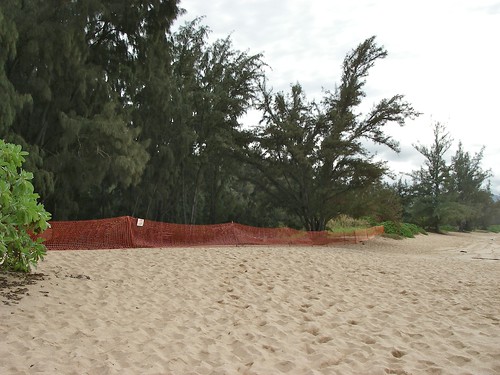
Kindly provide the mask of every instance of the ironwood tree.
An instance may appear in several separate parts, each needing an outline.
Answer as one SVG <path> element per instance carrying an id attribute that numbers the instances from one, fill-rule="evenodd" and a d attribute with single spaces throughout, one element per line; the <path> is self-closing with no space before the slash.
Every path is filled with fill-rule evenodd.
<path id="1" fill-rule="evenodd" d="M 488 180 L 491 175 L 490 171 L 486 171 L 481 168 L 483 150 L 473 155 L 465 151 L 460 141 L 455 155 L 451 157 L 451 163 L 447 159 L 446 154 L 452 146 L 452 139 L 445 125 L 436 122 L 433 129 L 433 141 L 430 146 L 418 144 L 413 146 L 425 157 L 423 166 L 418 170 L 410 173 L 413 180 L 412 193 L 412 198 L 409 203 L 410 220 L 432 231 L 439 232 L 442 225 L 456 226 L 460 231 L 469 230 L 481 226 L 486 227 L 486 212 L 493 203 Z"/>
<path id="2" fill-rule="evenodd" d="M 134 203 L 133 213 L 156 220 L 195 224 L 227 221 L 232 213 L 227 207 L 238 205 L 239 198 L 231 194 L 236 177 L 237 161 L 234 157 L 235 149 L 241 148 L 244 140 L 240 135 L 241 126 L 240 119 L 252 104 L 258 92 L 263 63 L 259 54 L 254 55 L 234 49 L 229 38 L 208 42 L 209 29 L 197 19 L 184 25 L 171 35 L 168 45 L 161 51 L 156 50 L 156 54 L 165 53 L 164 57 L 151 68 L 155 72 L 149 83 L 135 99 L 136 111 L 134 115 L 142 125 L 141 139 L 151 140 L 147 149 L 151 158 L 146 167 L 141 183 L 130 189 L 129 194 Z"/>
<path id="3" fill-rule="evenodd" d="M 387 170 L 386 163 L 375 161 L 363 142 L 367 140 L 398 152 L 398 143 L 384 132 L 384 126 L 393 121 L 403 126 L 406 119 L 419 115 L 401 94 L 377 102 L 366 115 L 359 115 L 359 107 L 365 94 L 363 89 L 369 72 L 377 60 L 385 58 L 387 54 L 386 50 L 375 43 L 375 37 L 371 37 L 347 54 L 343 62 L 341 82 L 333 92 L 327 92 L 320 103 L 308 101 L 300 85 L 293 85 L 289 94 L 279 93 L 273 94 L 263 86 L 263 98 L 259 106 L 263 113 L 262 125 L 255 130 L 254 139 L 247 149 L 247 162 L 254 167 L 254 183 L 269 194 L 275 203 L 300 219 L 307 230 L 323 230 L 328 220 L 340 213 L 341 202 L 346 193 L 361 189 L 379 181 Z"/>
<path id="4" fill-rule="evenodd" d="M 11 41 L 10 53 L 2 63 L 6 78 L 19 95 L 29 97 L 29 104 L 22 107 L 18 103 L 15 117 L 7 130 L 3 127 L 1 136 L 23 146 L 30 154 L 26 165 L 35 175 L 34 183 L 46 206 L 57 219 L 98 217 L 113 211 L 112 204 L 116 189 L 129 187 L 139 181 L 149 157 L 146 150 L 147 142 L 138 140 L 141 129 L 132 116 L 135 97 L 147 81 L 140 68 L 154 44 L 166 39 L 166 35 L 173 21 L 180 12 L 177 1 L 162 0 L 147 2 L 137 0 L 129 1 L 126 6 L 120 1 L 81 0 L 68 2 L 52 0 L 42 1 L 28 0 L 24 1 L 6 0 L 0 5 L 4 18 L 14 25 L 17 32 L 15 43 Z M 8 95 L 18 102 L 15 96 Z"/>
<path id="5" fill-rule="evenodd" d="M 414 182 L 414 189 L 416 198 L 412 205 L 412 215 L 417 223 L 425 227 L 430 230 L 438 232 L 444 218 L 446 209 L 446 203 L 448 199 L 446 187 L 449 183 L 450 173 L 450 167 L 447 162 L 445 155 L 452 145 L 452 140 L 444 125 L 438 122 L 434 124 L 433 133 L 433 140 L 430 146 L 418 144 L 414 145 L 415 149 L 425 157 L 424 164 L 419 170 L 412 172 L 411 176 Z"/>

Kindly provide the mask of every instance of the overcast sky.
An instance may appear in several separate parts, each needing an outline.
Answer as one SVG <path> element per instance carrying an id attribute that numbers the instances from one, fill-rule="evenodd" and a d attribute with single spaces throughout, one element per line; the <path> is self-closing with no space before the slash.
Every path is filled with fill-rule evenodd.
<path id="1" fill-rule="evenodd" d="M 454 141 L 449 157 L 456 152 L 459 139 L 463 143 L 464 149 L 474 155 L 485 145 L 483 169 L 491 169 L 493 176 L 491 189 L 496 194 L 500 194 L 500 123 L 498 112 L 500 105 L 500 1 L 486 0 L 426 0 L 414 1 L 392 0 L 284 0 L 280 1 L 262 0 L 181 0 L 181 6 L 188 12 L 180 20 L 180 24 L 199 16 L 206 16 L 202 23 L 210 27 L 213 39 L 231 37 L 234 48 L 254 54 L 263 53 L 263 59 L 269 66 L 267 77 L 274 91 L 288 91 L 291 84 L 300 82 L 310 100 L 322 98 L 322 88 L 333 90 L 340 79 L 342 62 L 345 55 L 368 37 L 375 35 L 377 42 L 388 50 L 388 56 L 376 64 L 367 78 L 365 110 L 381 99 L 401 93 L 422 115 L 401 128 L 397 125 L 387 126 L 387 132 L 400 142 L 401 154 L 379 148 L 378 156 L 388 161 L 391 169 L 395 174 L 417 170 L 424 161 L 412 144 L 429 145 L 432 140 L 433 123 L 438 122 L 445 124 Z M 245 122 L 259 122 L 255 116 L 248 116 Z"/>

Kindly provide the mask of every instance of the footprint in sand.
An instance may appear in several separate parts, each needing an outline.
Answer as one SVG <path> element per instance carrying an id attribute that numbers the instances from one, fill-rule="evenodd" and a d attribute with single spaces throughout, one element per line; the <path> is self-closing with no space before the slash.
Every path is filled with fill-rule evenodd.
<path id="1" fill-rule="evenodd" d="M 276 352 L 276 348 L 273 347 L 269 345 L 263 345 L 262 347 L 267 350 L 271 352 L 272 353 Z"/>
<path id="2" fill-rule="evenodd" d="M 328 342 L 332 340 L 333 340 L 333 338 L 329 336 L 323 336 L 318 339 L 318 343 L 319 343 L 323 344 Z"/>
<path id="3" fill-rule="evenodd" d="M 463 349 L 467 347 L 460 341 L 453 341 L 452 344 L 455 348 L 459 349 Z"/>
<path id="4" fill-rule="evenodd" d="M 462 366 L 467 363 L 471 361 L 471 358 L 455 355 L 448 358 L 450 361 L 459 366 Z"/>
<path id="5" fill-rule="evenodd" d="M 372 338 L 368 337 L 362 340 L 362 342 L 368 345 L 372 345 L 376 343 L 376 340 Z"/>
<path id="6" fill-rule="evenodd" d="M 337 359 L 331 359 L 321 363 L 320 365 L 320 369 L 323 369 L 331 366 L 335 366 L 339 365 L 342 360 L 341 358 Z"/>
<path id="7" fill-rule="evenodd" d="M 392 356 L 396 358 L 400 358 L 403 357 L 406 353 L 402 351 L 395 349 L 391 351 Z"/>
<path id="8" fill-rule="evenodd" d="M 295 364 L 293 362 L 289 361 L 282 361 L 277 364 L 277 368 L 282 372 L 289 372 L 295 368 Z"/>
<path id="9" fill-rule="evenodd" d="M 306 328 L 305 332 L 309 333 L 314 336 L 317 336 L 318 335 L 320 331 L 318 327 L 311 327 L 307 329 Z"/>

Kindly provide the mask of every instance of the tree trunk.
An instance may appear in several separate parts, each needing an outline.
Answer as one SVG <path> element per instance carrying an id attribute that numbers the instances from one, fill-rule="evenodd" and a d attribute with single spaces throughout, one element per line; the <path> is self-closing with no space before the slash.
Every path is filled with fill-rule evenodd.
<path id="1" fill-rule="evenodd" d="M 313 217 L 308 217 L 304 219 L 304 221 L 305 227 L 307 231 L 324 231 L 326 228 L 326 219 L 319 217 L 321 218 Z"/>

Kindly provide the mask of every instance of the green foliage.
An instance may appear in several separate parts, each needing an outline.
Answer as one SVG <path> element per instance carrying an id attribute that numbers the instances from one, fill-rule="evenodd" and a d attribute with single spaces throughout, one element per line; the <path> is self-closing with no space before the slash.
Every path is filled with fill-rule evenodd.
<path id="1" fill-rule="evenodd" d="M 445 159 L 445 154 L 451 146 L 452 141 L 443 124 L 436 123 L 433 130 L 434 136 L 432 146 L 414 145 L 415 149 L 422 154 L 425 158 L 424 166 L 412 174 L 417 197 L 417 201 L 414 210 L 414 216 L 418 217 L 422 223 L 432 230 L 439 231 L 439 226 L 443 223 L 442 206 L 445 200 L 446 183 L 449 177 L 449 172 L 450 168 Z"/>
<path id="2" fill-rule="evenodd" d="M 249 140 L 241 132 L 239 119 L 250 107 L 258 94 L 259 82 L 263 74 L 261 56 L 235 50 L 229 37 L 209 43 L 209 29 L 197 19 L 171 32 L 172 23 L 182 11 L 177 0 L 140 1 L 131 0 L 123 7 L 123 1 L 84 0 L 63 2 L 57 0 L 37 1 L 5 0 L 0 6 L 0 135 L 30 152 L 25 167 L 36 174 L 33 182 L 48 208 L 58 220 L 95 218 L 123 215 L 133 215 L 163 221 L 190 223 L 205 223 L 226 221 L 244 210 L 246 202 L 235 193 L 247 187 L 236 175 L 240 167 L 233 154 Z M 226 207 L 235 207 L 231 213 Z"/>
<path id="3" fill-rule="evenodd" d="M 371 227 L 374 226 L 379 226 L 380 224 L 380 220 L 377 220 L 375 217 L 371 216 L 366 216 L 359 218 L 369 224 L 367 225 Z"/>
<path id="4" fill-rule="evenodd" d="M 0 138 L 6 135 L 14 120 L 17 114 L 23 107 L 29 103 L 31 99 L 29 95 L 20 95 L 8 78 L 5 69 L 6 62 L 16 57 L 16 43 L 18 39 L 18 33 L 14 23 L 5 16 L 0 6 Z"/>
<path id="5" fill-rule="evenodd" d="M 498 225 L 491 225 L 487 227 L 487 229 L 489 232 L 500 233 L 500 224 L 496 224 Z"/>
<path id="6" fill-rule="evenodd" d="M 409 221 L 430 229 L 448 224 L 467 230 L 500 222 L 500 205 L 491 203 L 491 195 L 486 185 L 489 173 L 480 169 L 482 154 L 470 155 L 460 147 L 450 164 L 442 157 L 450 144 L 443 127 L 438 127 L 433 146 L 415 146 L 427 158 L 424 167 L 413 175 L 415 185 L 390 187 L 381 182 L 388 169 L 386 163 L 375 161 L 366 145 L 373 143 L 398 151 L 398 143 L 384 133 L 385 125 L 392 122 L 401 124 L 417 114 L 400 94 L 381 100 L 366 114 L 360 111 L 367 76 L 374 64 L 388 53 L 370 37 L 347 54 L 342 65 L 341 80 L 332 92 L 327 91 L 319 103 L 308 101 L 300 85 L 293 85 L 289 93 L 274 93 L 265 86 L 262 55 L 235 50 L 229 37 L 210 42 L 210 30 L 197 19 L 172 31 L 171 26 L 182 12 L 178 0 L 126 1 L 83 0 L 62 2 L 58 0 L 6 0 L 0 2 L 0 137 L 28 151 L 24 168 L 34 174 L 32 182 L 48 210 L 59 220 L 131 215 L 162 221 L 189 223 L 212 223 L 234 221 L 261 226 L 284 225 L 312 230 L 323 230 L 330 219 L 344 212 L 354 217 L 372 216 L 374 221 Z M 256 107 L 264 113 L 259 127 L 244 131 L 240 120 L 251 107 Z"/>
<path id="7" fill-rule="evenodd" d="M 443 226 L 456 228 L 460 231 L 469 231 L 475 228 L 485 228 L 489 219 L 495 216 L 495 212 L 488 181 L 491 174 L 481 168 L 483 150 L 472 156 L 463 150 L 461 142 L 456 153 L 448 164 L 444 154 L 451 148 L 451 139 L 444 125 L 437 123 L 434 127 L 434 140 L 430 147 L 419 145 L 414 147 L 425 157 L 425 164 L 419 170 L 412 173 L 413 185 L 409 194 L 409 189 L 400 183 L 398 187 L 402 198 L 405 204 L 405 217 L 428 229 L 437 232 L 443 231 Z"/>
<path id="8" fill-rule="evenodd" d="M 140 104 L 135 115 L 143 130 L 142 136 L 151 140 L 148 150 L 151 156 L 140 184 L 130 190 L 131 195 L 138 203 L 138 214 L 158 220 L 188 223 L 213 223 L 230 220 L 230 216 L 239 215 L 245 208 L 247 182 L 239 181 L 238 176 L 241 166 L 235 157 L 236 150 L 241 149 L 247 141 L 240 129 L 239 119 L 250 107 L 258 91 L 258 83 L 263 74 L 261 56 L 239 51 L 233 48 L 230 38 L 222 39 L 208 44 L 209 29 L 201 24 L 199 19 L 184 25 L 171 35 L 169 48 L 157 49 L 154 53 L 165 55 L 165 59 L 171 59 L 171 67 L 166 71 L 164 65 L 150 66 L 161 79 L 155 79 L 143 88 L 137 98 Z M 241 192 L 241 199 L 235 192 Z"/>
<path id="9" fill-rule="evenodd" d="M 414 224 L 406 223 L 400 223 L 392 221 L 386 221 L 381 223 L 384 227 L 384 233 L 388 235 L 395 235 L 404 237 L 408 238 L 412 238 L 418 234 L 426 234 L 426 232 L 421 228 Z"/>
<path id="10" fill-rule="evenodd" d="M 460 231 L 469 231 L 480 226 L 485 227 L 484 220 L 488 207 L 492 205 L 492 200 L 487 181 L 491 175 L 491 171 L 486 171 L 481 168 L 481 164 L 484 148 L 478 153 L 471 155 L 463 150 L 462 143 L 459 142 L 458 149 L 451 162 L 451 172 L 449 188 L 449 193 L 453 200 L 459 208 L 458 213 L 450 222 L 456 225 Z"/>
<path id="11" fill-rule="evenodd" d="M 300 218 L 305 228 L 309 230 L 323 230 L 330 219 L 340 213 L 347 193 L 362 190 L 379 181 L 387 169 L 384 163 L 374 161 L 363 142 L 367 141 L 386 146 L 395 151 L 399 150 L 397 142 L 383 133 L 383 127 L 388 123 L 394 122 L 403 125 L 406 119 L 418 115 L 409 103 L 405 102 L 402 95 L 396 95 L 389 99 L 382 99 L 365 117 L 359 114 L 359 106 L 365 94 L 363 88 L 368 73 L 376 61 L 385 57 L 387 53 L 384 48 L 377 45 L 374 37 L 366 40 L 345 57 L 341 81 L 335 92 L 327 92 L 321 103 L 308 102 L 300 84 L 292 86 L 290 94 L 279 93 L 275 94 L 263 87 L 263 98 L 259 105 L 264 114 L 262 125 L 255 130 L 254 139 L 247 151 L 247 162 L 255 168 L 252 182 L 272 197 L 276 205 L 286 209 L 290 214 Z"/>
<path id="12" fill-rule="evenodd" d="M 90 218 L 119 214 L 120 204 L 125 201 L 122 193 L 139 182 L 150 157 L 146 149 L 149 140 L 140 138 L 142 124 L 134 115 L 144 104 L 136 99 L 153 80 L 158 70 L 151 70 L 152 63 L 165 67 L 169 67 L 169 57 L 164 55 L 156 59 L 152 58 L 159 46 L 167 47 L 168 31 L 173 21 L 181 11 L 176 0 L 162 0 L 147 2 L 136 0 L 127 1 L 127 7 L 120 1 L 83 0 L 66 2 L 54 0 L 41 1 L 29 0 L 23 1 L 7 0 L 0 3 L 0 11 L 9 23 L 4 23 L 0 15 L 0 40 L 8 43 L 7 53 L 0 52 L 0 88 L 7 87 L 6 91 L 0 90 L 0 106 L 1 122 L 5 111 L 10 124 L 0 124 L 0 136 L 23 146 L 30 154 L 27 159 L 26 168 L 35 173 L 34 183 L 51 212 L 60 220 Z M 30 106 L 25 105 L 17 92 L 27 94 Z M 3 38 L 4 29 L 8 39 Z"/>
<path id="13" fill-rule="evenodd" d="M 20 146 L 4 142 L 0 138 L 0 265 L 4 268 L 15 271 L 29 272 L 45 254 L 45 249 L 41 239 L 33 240 L 30 235 L 40 233 L 47 229 L 50 215 L 37 200 L 39 196 L 35 193 L 33 186 L 30 181 L 33 177 L 32 173 L 27 172 L 21 167 L 28 153 L 21 150 Z"/>
<path id="14" fill-rule="evenodd" d="M 373 222 L 373 225 L 377 225 L 376 223 L 383 221 L 401 221 L 403 208 L 402 201 L 395 188 L 384 183 L 377 182 L 370 185 L 365 188 L 347 192 L 342 197 L 337 206 L 340 211 L 355 217 L 371 217 L 370 222 Z"/>

